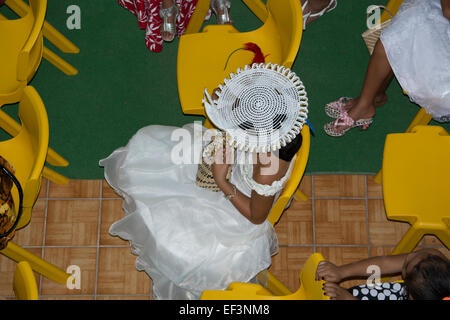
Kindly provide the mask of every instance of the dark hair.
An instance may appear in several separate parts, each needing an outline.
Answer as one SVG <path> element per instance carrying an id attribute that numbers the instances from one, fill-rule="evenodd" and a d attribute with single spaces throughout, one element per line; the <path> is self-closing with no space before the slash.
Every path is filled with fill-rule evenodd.
<path id="1" fill-rule="evenodd" d="M 412 268 L 406 275 L 404 281 L 408 294 L 415 300 L 441 300 L 450 295 L 450 262 L 446 259 L 434 254 L 429 254 Z"/>

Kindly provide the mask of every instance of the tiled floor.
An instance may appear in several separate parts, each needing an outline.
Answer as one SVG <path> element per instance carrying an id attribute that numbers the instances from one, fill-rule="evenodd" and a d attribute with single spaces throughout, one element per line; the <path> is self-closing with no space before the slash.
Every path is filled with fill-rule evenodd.
<path id="1" fill-rule="evenodd" d="M 81 288 L 70 290 L 36 274 L 41 299 L 152 299 L 151 281 L 146 274 L 135 269 L 135 257 L 131 254 L 128 243 L 108 234 L 109 225 L 123 216 L 122 201 L 103 180 L 72 180 L 69 185 L 60 186 L 45 180 L 33 211 L 31 223 L 15 235 L 14 242 L 63 269 L 75 264 L 81 268 Z M 388 221 L 385 216 L 381 187 L 373 182 L 373 176 L 357 175 L 319 175 L 304 177 L 301 188 L 310 199 L 306 202 L 294 201 L 275 227 L 281 248 L 274 258 L 270 270 L 293 291 L 299 286 L 298 276 L 304 262 L 312 252 L 321 252 L 325 258 L 337 264 L 348 263 L 371 256 L 389 254 L 408 228 L 408 224 Z M 13 297 L 12 278 L 16 263 L 0 254 L 0 296 Z M 448 252 L 436 238 L 427 235 L 419 245 L 423 247 L 436 247 L 450 257 Z M 349 286 L 358 282 L 350 281 L 343 285 Z"/>

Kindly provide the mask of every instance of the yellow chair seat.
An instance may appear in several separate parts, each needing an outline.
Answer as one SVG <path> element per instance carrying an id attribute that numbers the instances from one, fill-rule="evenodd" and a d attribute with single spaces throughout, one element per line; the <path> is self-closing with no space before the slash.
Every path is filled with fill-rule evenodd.
<path id="1" fill-rule="evenodd" d="M 392 254 L 406 253 L 411 252 L 425 234 L 431 234 L 437 236 L 449 249 L 450 243 L 450 208 L 448 200 L 450 175 L 450 135 L 440 126 L 416 126 L 411 133 L 391 134 L 387 135 L 385 145 L 383 157 L 383 193 L 387 218 L 391 220 L 407 222 L 412 226 L 394 250 Z"/>

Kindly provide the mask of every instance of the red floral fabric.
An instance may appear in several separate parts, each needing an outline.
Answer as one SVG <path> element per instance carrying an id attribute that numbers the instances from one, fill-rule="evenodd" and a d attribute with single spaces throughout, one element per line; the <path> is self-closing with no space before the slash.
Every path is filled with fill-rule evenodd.
<path id="1" fill-rule="evenodd" d="M 159 11 L 162 0 L 118 0 L 118 3 L 123 7 L 135 14 L 137 18 L 139 27 L 146 30 L 145 41 L 146 46 L 153 52 L 160 52 L 163 47 L 163 40 L 160 34 L 160 31 L 162 20 L 159 15 Z M 193 13 L 198 0 L 175 0 L 176 3 L 180 10 L 177 20 L 177 36 L 180 37 L 185 31 L 189 21 Z"/>

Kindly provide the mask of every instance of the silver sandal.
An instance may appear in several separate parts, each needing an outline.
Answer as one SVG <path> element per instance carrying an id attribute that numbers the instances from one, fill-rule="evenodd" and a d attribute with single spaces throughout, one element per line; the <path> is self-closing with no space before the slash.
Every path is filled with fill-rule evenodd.
<path id="1" fill-rule="evenodd" d="M 215 14 L 217 19 L 217 23 L 222 25 L 225 24 L 233 24 L 233 21 L 230 13 L 231 1 L 229 0 L 210 0 L 210 7 Z M 219 14 L 219 12 L 220 11 L 223 13 Z"/>
<path id="2" fill-rule="evenodd" d="M 176 21 L 179 14 L 179 9 L 176 4 L 174 0 L 172 6 L 168 8 L 162 8 L 162 4 L 161 2 L 161 7 L 159 13 L 160 17 L 163 19 L 160 30 L 160 33 L 166 32 L 172 35 L 173 36 L 171 40 L 163 40 L 167 42 L 168 42 L 172 41 L 175 37 L 176 33 Z M 169 18 L 173 17 L 174 15 L 174 22 L 169 22 Z"/>

